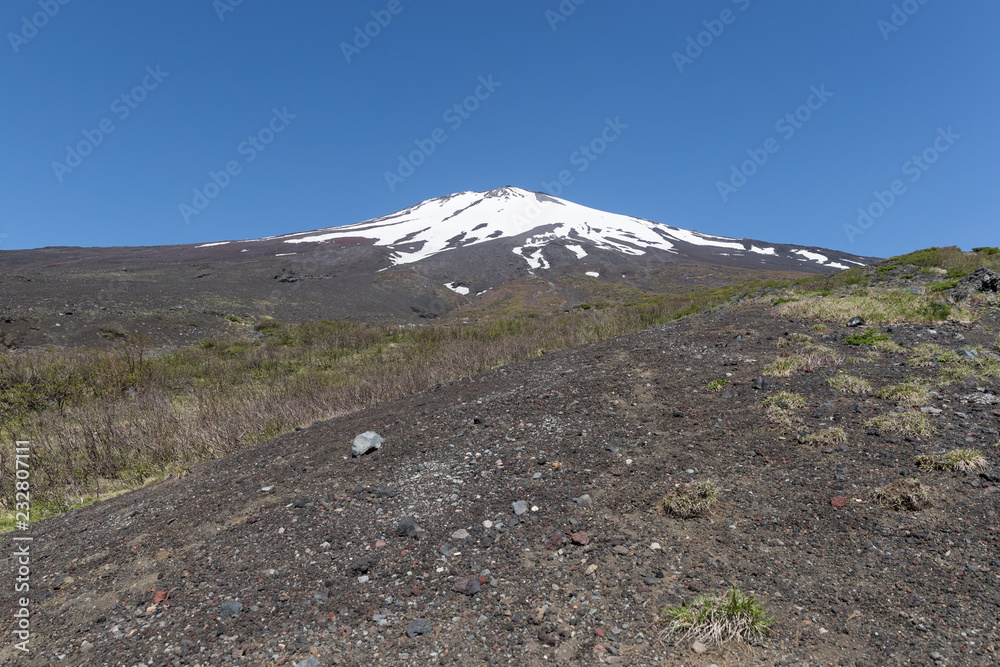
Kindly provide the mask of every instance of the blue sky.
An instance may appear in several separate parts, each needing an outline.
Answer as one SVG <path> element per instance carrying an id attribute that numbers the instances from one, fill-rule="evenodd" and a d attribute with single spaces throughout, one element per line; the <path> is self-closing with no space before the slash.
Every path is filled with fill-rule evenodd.
<path id="1" fill-rule="evenodd" d="M 106 2 L 75 0 L 6 0 L 0 7 L 0 72 L 2 128 L 0 249 L 64 245 L 148 245 L 250 238 L 357 222 L 453 192 L 511 185 L 550 192 L 585 205 L 723 235 L 815 245 L 882 257 L 932 245 L 1000 245 L 1000 93 L 997 89 L 1000 7 L 994 0 L 804 1 L 720 0 L 698 3 L 468 0 L 278 1 L 197 0 Z"/>

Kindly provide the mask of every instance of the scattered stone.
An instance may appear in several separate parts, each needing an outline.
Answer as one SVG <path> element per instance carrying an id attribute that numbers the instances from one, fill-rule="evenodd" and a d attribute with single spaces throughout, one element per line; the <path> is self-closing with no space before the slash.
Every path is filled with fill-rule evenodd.
<path id="1" fill-rule="evenodd" d="M 765 377 L 761 376 L 753 380 L 752 387 L 754 390 L 763 391 L 768 391 L 774 388 L 775 385 L 773 381 Z"/>
<path id="2" fill-rule="evenodd" d="M 520 500 L 512 503 L 512 506 L 514 514 L 519 516 L 524 514 L 528 512 L 529 507 L 526 501 Z"/>
<path id="3" fill-rule="evenodd" d="M 584 494 L 579 497 L 576 500 L 577 505 L 583 508 L 587 508 L 590 507 L 593 501 L 589 494 Z"/>
<path id="4" fill-rule="evenodd" d="M 319 660 L 316 657 L 312 656 L 304 660 L 294 663 L 294 667 L 319 667 L 321 664 Z"/>
<path id="5" fill-rule="evenodd" d="M 539 642 L 545 645 L 550 646 L 554 646 L 558 643 L 556 637 L 551 634 L 543 632 L 540 632 L 538 636 Z"/>
<path id="6" fill-rule="evenodd" d="M 659 550 L 662 548 L 659 542 L 652 542 L 650 545 L 650 549 L 653 550 Z"/>
<path id="7" fill-rule="evenodd" d="M 412 638 L 433 632 L 433 628 L 427 620 L 422 618 L 412 620 L 406 630 L 406 635 L 410 638 Z"/>
<path id="8" fill-rule="evenodd" d="M 477 577 L 472 579 L 460 580 L 453 585 L 452 590 L 470 597 L 475 595 L 481 591 L 481 585 Z"/>
<path id="9" fill-rule="evenodd" d="M 412 537 L 417 536 L 421 529 L 411 517 L 406 517 L 401 520 L 397 526 L 397 534 L 401 537 Z"/>
<path id="10" fill-rule="evenodd" d="M 959 356 L 965 359 L 974 361 L 979 357 L 978 353 L 974 350 L 966 349 L 961 349 L 956 352 Z"/>
<path id="11" fill-rule="evenodd" d="M 380 486 L 376 493 L 376 498 L 390 498 L 394 496 L 398 493 L 396 489 L 392 487 L 386 486 Z"/>
<path id="12" fill-rule="evenodd" d="M 225 618 L 232 617 L 234 616 L 242 610 L 242 604 L 236 600 L 231 600 L 223 603 L 221 607 L 221 616 Z"/>
<path id="13" fill-rule="evenodd" d="M 348 572 L 352 574 L 366 574 L 377 564 L 380 558 L 378 555 L 372 554 L 368 554 L 354 559 L 348 566 Z"/>
<path id="14" fill-rule="evenodd" d="M 857 316 L 859 317 L 854 317 L 848 320 L 846 324 L 847 327 L 852 328 L 862 326 L 865 324 L 865 320 L 861 317 Z"/>
<path id="15" fill-rule="evenodd" d="M 699 654 L 705 654 L 708 650 L 708 646 L 700 641 L 696 641 L 691 644 L 691 648 L 694 653 Z"/>
<path id="16" fill-rule="evenodd" d="M 585 546 L 589 543 L 591 538 L 587 532 L 583 531 L 579 531 L 571 534 L 571 541 L 575 544 Z"/>
<path id="17" fill-rule="evenodd" d="M 558 550 L 563 544 L 565 540 L 564 534 L 560 532 L 553 533 L 546 537 L 543 541 L 545 547 L 553 551 Z"/>
<path id="18" fill-rule="evenodd" d="M 920 411 L 925 414 L 938 415 L 942 414 L 942 410 L 931 406 L 920 407 Z"/>
<path id="19" fill-rule="evenodd" d="M 591 564 L 589 565 L 588 565 L 585 571 L 585 575 L 588 576 L 593 574 L 597 571 L 598 567 L 596 564 Z"/>
<path id="20" fill-rule="evenodd" d="M 87 640 L 82 640 L 80 647 L 81 652 L 90 652 L 93 648 L 93 644 Z"/>
<path id="21" fill-rule="evenodd" d="M 493 522 L 489 520 L 485 520 L 481 523 L 483 527 L 488 530 L 494 526 Z"/>
<path id="22" fill-rule="evenodd" d="M 351 450 L 352 457 L 358 457 L 379 449 L 383 442 L 383 438 L 374 431 L 367 431 L 367 432 L 357 435 L 354 440 Z"/>
<path id="23" fill-rule="evenodd" d="M 847 503 L 847 498 L 842 496 L 838 496 L 830 499 L 830 503 L 834 508 L 839 509 L 846 507 Z"/>
<path id="24" fill-rule="evenodd" d="M 468 531 L 464 529 L 460 529 L 451 534 L 451 538 L 457 540 L 464 540 L 469 539 L 470 535 Z"/>

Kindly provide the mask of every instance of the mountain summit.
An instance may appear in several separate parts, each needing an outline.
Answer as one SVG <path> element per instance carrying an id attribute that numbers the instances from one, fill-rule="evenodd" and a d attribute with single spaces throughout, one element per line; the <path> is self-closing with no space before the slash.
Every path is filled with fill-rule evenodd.
<path id="1" fill-rule="evenodd" d="M 634 257 L 653 255 L 663 261 L 692 260 L 708 263 L 825 272 L 841 270 L 868 263 L 868 258 L 812 247 L 794 246 L 711 235 L 633 217 L 596 210 L 542 193 L 507 186 L 486 192 L 463 192 L 428 200 L 392 214 L 359 223 L 278 237 L 282 242 L 293 246 L 360 238 L 387 249 L 387 266 L 415 263 L 451 251 L 485 244 L 501 245 L 521 259 L 532 272 L 598 254 L 596 260 L 610 253 Z"/>

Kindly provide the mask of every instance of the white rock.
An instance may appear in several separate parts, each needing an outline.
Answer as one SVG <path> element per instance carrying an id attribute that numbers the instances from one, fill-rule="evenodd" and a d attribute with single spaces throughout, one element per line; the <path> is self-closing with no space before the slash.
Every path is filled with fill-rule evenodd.
<path id="1" fill-rule="evenodd" d="M 357 435 L 354 440 L 351 451 L 352 457 L 362 456 L 370 451 L 379 449 L 382 445 L 383 439 L 380 435 L 373 431 L 367 431 L 367 432 Z"/>

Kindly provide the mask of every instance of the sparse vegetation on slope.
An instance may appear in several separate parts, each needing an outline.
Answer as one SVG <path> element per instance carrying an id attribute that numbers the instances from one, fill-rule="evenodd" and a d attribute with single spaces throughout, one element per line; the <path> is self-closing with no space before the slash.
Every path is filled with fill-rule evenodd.
<path id="1" fill-rule="evenodd" d="M 33 494 L 38 506 L 71 508 L 90 496 L 133 487 L 169 475 L 194 462 L 223 455 L 307 424 L 554 350 L 592 342 L 645 329 L 759 290 L 760 283 L 647 298 L 640 303 L 590 310 L 496 319 L 472 324 L 435 323 L 423 326 L 400 327 L 341 321 L 320 321 L 291 325 L 267 318 L 256 324 L 257 338 L 208 339 L 195 346 L 153 355 L 142 340 L 122 340 L 113 350 L 31 350 L 0 356 L 0 464 L 4 475 L 12 474 L 12 457 L 5 455 L 16 439 L 33 442 Z M 9 485 L 0 490 L 0 506 L 11 509 L 14 491 Z"/>

